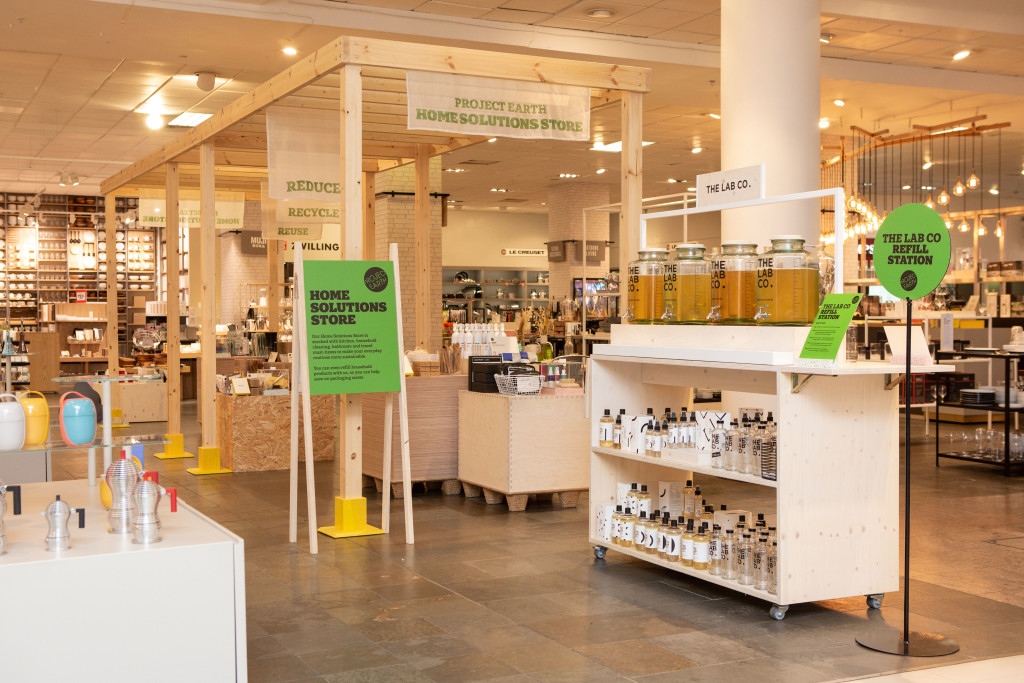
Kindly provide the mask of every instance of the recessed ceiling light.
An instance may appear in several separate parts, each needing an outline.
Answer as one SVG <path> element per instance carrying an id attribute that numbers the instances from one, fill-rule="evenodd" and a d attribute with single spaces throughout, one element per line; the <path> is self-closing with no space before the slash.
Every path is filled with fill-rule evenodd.
<path id="1" fill-rule="evenodd" d="M 496 142 L 497 140 L 496 136 L 491 138 L 487 140 L 487 142 L 492 143 Z"/>
<path id="2" fill-rule="evenodd" d="M 824 117 L 819 120 L 819 124 L 818 124 L 820 129 L 826 129 L 830 126 L 830 122 L 828 118 Z"/>
<path id="3" fill-rule="evenodd" d="M 610 18 L 614 15 L 614 11 L 610 9 L 602 8 L 596 8 L 588 11 L 587 14 L 592 18 Z"/>
<path id="4" fill-rule="evenodd" d="M 678 183 L 681 181 L 679 180 L 674 178 L 670 178 L 665 182 L 670 183 Z"/>
<path id="5" fill-rule="evenodd" d="M 168 126 L 187 127 L 193 127 L 213 116 L 210 114 L 191 112 L 184 112 L 167 123 Z"/>
<path id="6" fill-rule="evenodd" d="M 936 189 L 934 186 L 924 185 L 922 185 L 921 188 L 923 190 L 930 191 Z"/>
<path id="7" fill-rule="evenodd" d="M 971 50 L 965 49 L 954 54 L 952 58 L 954 61 L 958 61 L 962 60 L 971 55 Z"/>
<path id="8" fill-rule="evenodd" d="M 926 161 L 922 166 L 922 170 L 926 170 L 930 169 L 933 165 L 933 162 L 929 161 Z"/>
<path id="9" fill-rule="evenodd" d="M 834 105 L 838 106 L 839 107 L 844 107 L 846 104 L 845 100 L 841 99 L 842 98 L 838 98 L 834 100 L 833 101 Z"/>
<path id="10" fill-rule="evenodd" d="M 152 113 L 147 116 L 145 120 L 147 127 L 153 130 L 160 130 L 165 124 L 163 117 L 156 113 Z"/>
<path id="11" fill-rule="evenodd" d="M 505 188 L 491 188 L 490 191 L 493 192 L 506 193 L 510 191 L 509 189 Z"/>
<path id="12" fill-rule="evenodd" d="M 694 187 L 689 187 L 688 186 L 687 191 L 692 192 L 696 192 L 698 188 Z"/>
<path id="13" fill-rule="evenodd" d="M 294 47 L 289 45 L 282 48 L 282 52 L 286 55 L 293 56 L 297 55 L 297 49 Z"/>
<path id="14" fill-rule="evenodd" d="M 999 191 L 998 186 L 994 185 L 989 189 L 989 193 L 993 195 L 998 195 Z"/>
<path id="15" fill-rule="evenodd" d="M 595 141 L 590 149 L 594 151 L 617 152 L 622 152 L 622 142 L 620 141 L 605 144 L 597 141 Z M 643 141 L 641 146 L 648 146 L 654 144 L 653 142 Z"/>
<path id="16" fill-rule="evenodd" d="M 820 43 L 825 44 L 830 44 L 835 37 L 835 35 L 827 32 L 822 32 L 819 37 Z"/>
<path id="17" fill-rule="evenodd" d="M 709 113 L 708 115 L 709 117 L 714 119 L 719 120 L 721 119 L 721 115 L 716 113 Z"/>
<path id="18" fill-rule="evenodd" d="M 602 168 L 600 168 L 596 170 L 597 175 L 598 174 L 602 174 L 606 172 L 606 169 Z"/>
<path id="19" fill-rule="evenodd" d="M 457 168 L 444 168 L 443 170 L 444 172 L 455 173 L 460 173 L 465 172 L 469 169 Z"/>
<path id="20" fill-rule="evenodd" d="M 578 177 L 578 174 L 564 173 L 560 173 L 559 176 L 561 178 L 569 178 L 569 179 Z"/>
<path id="21" fill-rule="evenodd" d="M 903 190 L 910 190 L 912 186 L 908 185 L 904 185 L 900 188 Z"/>
<path id="22" fill-rule="evenodd" d="M 694 147 L 691 149 L 691 153 L 696 154 L 698 154 L 702 152 L 702 147 L 696 146 L 698 147 Z"/>

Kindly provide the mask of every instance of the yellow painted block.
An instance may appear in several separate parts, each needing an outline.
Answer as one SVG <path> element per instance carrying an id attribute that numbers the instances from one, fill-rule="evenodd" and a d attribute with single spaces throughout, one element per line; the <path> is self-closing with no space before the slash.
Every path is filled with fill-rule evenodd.
<path id="1" fill-rule="evenodd" d="M 186 471 L 194 475 L 205 475 L 225 473 L 231 473 L 230 469 L 221 467 L 220 460 L 219 447 L 200 447 L 198 455 L 199 462 L 199 466 L 195 468 L 188 468 Z"/>
<path id="2" fill-rule="evenodd" d="M 154 457 L 161 459 L 188 458 L 196 457 L 192 454 L 184 451 L 182 434 L 164 434 L 165 438 L 168 442 L 164 447 L 164 451 L 159 453 L 154 454 Z"/>
<path id="3" fill-rule="evenodd" d="M 366 499 L 362 497 L 350 499 L 335 498 L 335 525 L 317 528 L 319 532 L 333 538 L 352 537 L 385 534 L 382 529 L 368 525 L 366 521 Z"/>
<path id="4" fill-rule="evenodd" d="M 111 428 L 127 428 L 131 424 L 124 420 L 122 410 L 118 409 L 111 409 Z"/>

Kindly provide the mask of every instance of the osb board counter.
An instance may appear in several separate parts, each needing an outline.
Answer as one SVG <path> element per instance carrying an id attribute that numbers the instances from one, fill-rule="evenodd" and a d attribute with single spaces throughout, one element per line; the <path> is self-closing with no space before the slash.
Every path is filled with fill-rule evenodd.
<path id="1" fill-rule="evenodd" d="M 585 396 L 510 396 L 459 391 L 458 471 L 468 497 L 482 491 L 490 504 L 500 503 L 503 495 L 512 511 L 524 510 L 529 494 L 558 493 L 562 507 L 575 507 L 580 492 L 589 488 L 589 421 L 584 417 Z"/>
<path id="2" fill-rule="evenodd" d="M 236 396 L 216 392 L 216 402 L 218 442 L 223 466 L 237 472 L 287 469 L 289 465 L 290 441 L 290 395 L 254 396 Z M 314 459 L 318 461 L 334 460 L 337 413 L 334 396 L 312 396 Z M 303 439 L 299 438 L 299 459 L 304 460 Z M 302 434 L 302 417 L 300 413 L 299 435 Z"/>
<path id="3" fill-rule="evenodd" d="M 445 493 L 458 493 L 458 393 L 466 388 L 468 381 L 467 375 L 442 375 L 438 376 L 410 376 L 406 378 L 407 403 L 409 414 L 411 481 L 446 481 Z M 363 475 L 382 480 L 383 466 L 383 437 L 385 394 L 376 393 L 363 396 Z M 396 399 L 392 427 L 392 482 L 401 482 L 401 449 L 398 403 Z"/>

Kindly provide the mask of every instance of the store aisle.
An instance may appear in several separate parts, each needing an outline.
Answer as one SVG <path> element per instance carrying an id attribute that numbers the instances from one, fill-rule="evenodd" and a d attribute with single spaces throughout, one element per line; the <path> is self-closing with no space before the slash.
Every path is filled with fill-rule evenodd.
<path id="1" fill-rule="evenodd" d="M 193 461 L 149 461 L 147 465 L 161 471 L 161 482 L 179 487 L 180 497 L 245 538 L 250 678 L 254 683 L 285 681 L 715 681 L 800 682 L 842 680 L 1024 653 L 1024 548 L 1014 540 L 1024 537 L 1024 481 L 968 464 L 934 468 L 934 448 L 915 424 L 913 586 L 913 627 L 952 636 L 962 643 L 961 653 L 940 659 L 902 659 L 865 650 L 854 643 L 854 636 L 866 629 L 902 623 L 902 595 L 888 594 L 881 610 L 867 610 L 862 597 L 792 607 L 782 623 L 767 617 L 768 604 L 608 552 L 607 561 L 596 563 L 586 539 L 588 518 L 584 496 L 577 510 L 560 510 L 546 501 L 532 502 L 525 513 L 509 514 L 504 507 L 420 488 L 415 499 L 416 545 L 405 545 L 400 500 L 393 503 L 392 536 L 335 541 L 321 535 L 319 556 L 308 555 L 302 525 L 298 546 L 287 544 L 287 472 L 243 473 L 198 478 L 183 472 Z M 337 482 L 333 462 L 316 465 L 319 519 L 330 519 Z M 84 476 L 84 456 L 55 454 L 55 472 Z M 192 451 L 198 436 L 193 404 L 186 404 L 186 446 Z M 728 494 L 726 483 L 701 482 L 709 499 Z M 138 433 L 161 431 L 162 424 L 133 425 Z M 367 488 L 370 510 L 379 510 L 379 496 Z"/>

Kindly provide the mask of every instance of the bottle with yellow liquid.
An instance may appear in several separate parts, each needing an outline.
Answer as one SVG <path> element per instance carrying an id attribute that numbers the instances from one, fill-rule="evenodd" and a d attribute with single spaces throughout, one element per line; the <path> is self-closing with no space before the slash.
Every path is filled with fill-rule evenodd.
<path id="1" fill-rule="evenodd" d="M 698 244 L 682 244 L 676 246 L 676 260 L 667 262 L 665 266 L 664 283 L 664 322 L 674 324 L 687 324 L 706 323 L 711 309 L 711 264 L 705 257 L 705 248 Z"/>
<path id="2" fill-rule="evenodd" d="M 664 274 L 668 251 L 663 248 L 647 248 L 639 250 L 638 259 L 628 265 L 628 291 L 626 319 L 631 324 L 661 324 L 664 313 Z"/>
<path id="3" fill-rule="evenodd" d="M 712 268 L 711 283 L 711 311 L 708 321 L 726 324 L 753 324 L 756 310 L 756 287 L 757 247 L 755 243 L 742 241 L 735 241 L 722 243 L 722 253 L 711 261 Z"/>
<path id="4" fill-rule="evenodd" d="M 758 257 L 756 276 L 757 280 L 757 310 L 755 317 L 757 324 L 776 325 L 808 325 L 812 323 L 817 312 L 819 300 L 819 264 L 815 255 L 804 251 L 804 238 L 794 235 L 784 235 L 772 239 L 772 250 Z"/>

